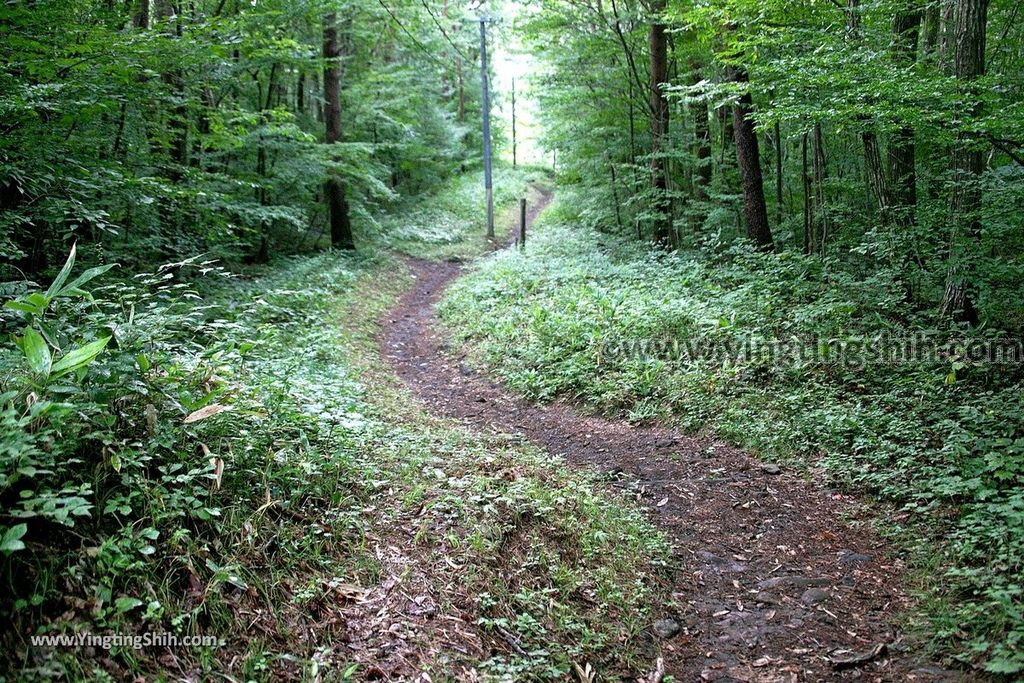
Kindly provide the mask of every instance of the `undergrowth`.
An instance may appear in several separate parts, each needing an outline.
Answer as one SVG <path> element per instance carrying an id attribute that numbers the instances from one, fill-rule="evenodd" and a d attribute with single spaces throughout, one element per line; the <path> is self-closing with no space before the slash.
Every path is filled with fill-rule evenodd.
<path id="1" fill-rule="evenodd" d="M 1024 624 L 1021 576 L 1024 551 L 1024 393 L 1018 365 L 973 363 L 964 350 L 972 334 L 998 336 L 999 331 L 933 330 L 931 321 L 909 309 L 892 272 L 860 278 L 821 260 L 791 253 L 762 254 L 740 246 L 672 254 L 579 227 L 570 201 L 546 214 L 525 252 L 507 251 L 486 260 L 453 287 L 441 307 L 444 316 L 481 361 L 496 368 L 510 386 L 535 400 L 569 397 L 597 411 L 643 420 L 664 419 L 694 430 L 706 427 L 769 458 L 822 467 L 836 484 L 893 502 L 900 511 L 895 521 L 916 540 L 930 597 L 922 602 L 934 646 L 996 674 L 1024 671 Z M 945 341 L 933 358 L 884 363 L 871 355 L 875 340 L 920 333 Z M 772 340 L 803 339 L 803 352 L 788 356 L 771 350 Z"/>
<path id="2" fill-rule="evenodd" d="M 19 679 L 91 680 L 228 676 L 236 680 L 346 680 L 428 672 L 435 681 L 473 677 L 561 680 L 587 664 L 614 680 L 651 664 L 650 608 L 664 598 L 668 545 L 630 506 L 606 498 L 585 474 L 574 473 L 532 448 L 497 437 L 480 437 L 419 413 L 376 359 L 376 321 L 391 307 L 403 282 L 396 259 L 324 253 L 278 261 L 273 267 L 238 276 L 196 259 L 161 267 L 129 280 L 93 270 L 91 282 L 73 282 L 82 269 L 72 264 L 67 280 L 46 292 L 29 284 L 11 285 L 1 325 L 18 339 L 0 350 L 0 494 L 2 669 Z M 30 645 L 31 636 L 85 634 L 215 636 L 219 643 L 171 649 L 115 644 L 110 649 Z"/>
<path id="3" fill-rule="evenodd" d="M 462 260 L 481 255 L 491 250 L 494 245 L 486 239 L 486 226 L 485 213 L 480 210 L 484 205 L 483 174 L 472 173 L 454 177 L 443 191 L 424 201 L 422 197 L 411 198 L 395 215 L 380 220 L 376 247 L 394 249 L 400 252 L 422 258 Z M 529 184 L 543 186 L 548 181 L 544 169 L 522 166 L 515 168 L 499 164 L 494 170 L 493 192 L 496 217 L 495 221 L 503 230 L 496 229 L 496 241 L 503 244 L 511 222 L 516 200 L 527 195 Z"/>

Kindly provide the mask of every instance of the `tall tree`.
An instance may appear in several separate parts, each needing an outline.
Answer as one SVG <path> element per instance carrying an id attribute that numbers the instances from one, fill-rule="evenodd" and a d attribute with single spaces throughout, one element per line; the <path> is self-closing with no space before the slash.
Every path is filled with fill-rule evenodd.
<path id="1" fill-rule="evenodd" d="M 324 89 L 324 112 L 326 131 L 326 144 L 331 147 L 342 140 L 342 132 L 340 91 L 341 51 L 338 37 L 336 12 L 329 12 L 324 15 L 323 25 Z M 325 183 L 324 192 L 329 213 L 330 232 L 332 245 L 338 248 L 349 250 L 356 249 L 351 227 L 345 184 L 336 172 L 332 172 Z"/>
<path id="2" fill-rule="evenodd" d="M 665 9 L 665 0 L 652 0 L 651 10 L 654 15 L 649 31 L 649 46 L 651 63 L 650 78 L 650 96 L 652 151 L 651 164 L 651 181 L 653 193 L 655 218 L 654 222 L 653 237 L 656 242 L 666 245 L 672 242 L 672 223 L 671 208 L 667 191 L 667 162 L 665 155 L 669 126 L 669 108 L 663 86 L 668 80 L 668 56 L 666 27 L 660 15 Z"/>
<path id="3" fill-rule="evenodd" d="M 694 176 L 694 191 L 695 199 L 702 201 L 708 200 L 708 188 L 712 180 L 711 138 L 708 105 L 702 98 L 694 98 L 689 105 L 689 111 L 694 125 L 693 152 L 694 162 L 696 166 Z M 695 62 L 691 62 L 693 84 L 701 82 L 701 75 L 699 67 Z"/>
<path id="4" fill-rule="evenodd" d="M 907 225 L 914 223 L 917 202 L 916 151 L 914 128 L 903 122 L 892 138 L 889 150 L 889 175 L 892 185 L 892 199 L 894 207 L 894 218 L 898 224 Z M 892 50 L 894 62 L 902 70 L 914 65 L 918 49 L 918 40 L 922 19 L 922 9 L 916 3 L 897 11 L 893 24 L 893 46 Z"/>
<path id="5" fill-rule="evenodd" d="M 743 193 L 743 212 L 747 235 L 761 250 L 774 250 L 773 237 L 769 226 L 760 157 L 760 148 L 753 115 L 753 100 L 748 88 L 745 90 L 733 106 L 733 128 Z M 729 80 L 743 85 L 749 82 L 749 76 L 742 66 L 733 65 L 728 68 Z"/>
<path id="6" fill-rule="evenodd" d="M 952 222 L 950 260 L 942 309 L 943 314 L 976 325 L 979 319 L 971 291 L 974 286 L 966 248 L 978 239 L 981 229 L 980 211 L 982 198 L 980 180 L 983 167 L 983 150 L 971 132 L 960 132 L 953 158 L 953 186 L 951 212 Z M 970 107 L 970 113 L 974 118 L 981 112 L 976 82 L 985 72 L 986 41 L 988 0 L 957 0 L 955 41 L 954 74 Z"/>

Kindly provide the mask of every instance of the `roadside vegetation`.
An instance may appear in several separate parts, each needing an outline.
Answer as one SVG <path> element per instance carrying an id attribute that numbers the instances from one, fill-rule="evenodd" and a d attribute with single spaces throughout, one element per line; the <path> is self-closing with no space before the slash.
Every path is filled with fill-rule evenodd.
<path id="1" fill-rule="evenodd" d="M 559 680 L 587 664 L 611 678 L 651 666 L 650 607 L 664 600 L 668 546 L 629 505 L 609 500 L 585 472 L 576 473 L 525 445 L 500 437 L 480 437 L 420 413 L 376 356 L 376 325 L 403 286 L 401 262 L 392 256 L 349 256 L 330 252 L 282 260 L 272 268 L 233 274 L 213 264 L 192 261 L 165 266 L 125 282 L 109 272 L 75 285 L 83 270 L 73 265 L 48 294 L 23 290 L 3 314 L 6 327 L 18 327 L 19 344 L 3 347 L 3 496 L 6 524 L 3 535 L 5 668 L 28 680 L 60 674 L 81 681 L 155 674 L 195 676 L 226 674 L 247 680 L 345 678 L 430 672 L 438 680 L 477 673 Z M 167 651 L 115 647 L 109 652 L 27 647 L 34 634 L 163 634 L 221 637 L 222 646 Z M 432 217 L 481 198 L 458 179 L 448 193 L 419 205 Z M 419 213 L 393 218 L 416 236 Z"/>
<path id="2" fill-rule="evenodd" d="M 831 269 L 828 261 L 793 253 L 765 254 L 742 244 L 694 253 L 667 253 L 649 245 L 583 228 L 572 197 L 546 212 L 525 251 L 505 251 L 486 260 L 453 286 L 442 307 L 443 315 L 482 363 L 494 367 L 510 387 L 537 401 L 568 398 L 592 410 L 637 421 L 668 421 L 692 431 L 708 429 L 766 458 L 823 470 L 832 484 L 873 495 L 898 510 L 884 525 L 907 531 L 927 594 L 921 601 L 922 630 L 940 652 L 952 652 L 969 663 L 985 657 L 991 671 L 1014 671 L 1023 662 L 1020 576 L 1024 545 L 1020 423 L 1024 415 L 1020 366 L 977 363 L 962 355 L 964 338 L 930 328 L 931 316 L 906 305 L 896 280 L 883 274 L 863 276 Z M 942 347 L 932 360 L 885 361 L 868 348 L 872 339 L 898 339 L 926 329 Z M 771 341 L 801 340 L 790 357 L 771 353 Z M 994 324 L 975 339 L 999 338 L 1001 332 Z M 946 355 L 948 337 L 958 340 Z"/>

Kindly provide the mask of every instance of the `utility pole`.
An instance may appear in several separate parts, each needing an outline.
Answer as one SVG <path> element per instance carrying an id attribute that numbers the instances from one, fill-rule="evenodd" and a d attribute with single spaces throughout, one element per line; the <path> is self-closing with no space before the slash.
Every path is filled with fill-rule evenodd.
<path id="1" fill-rule="evenodd" d="M 517 164 L 517 145 L 516 122 L 516 106 L 515 81 L 513 77 L 511 84 L 511 103 L 512 125 L 512 143 L 513 167 L 516 168 Z"/>
<path id="2" fill-rule="evenodd" d="M 491 157 L 490 114 L 489 105 L 487 55 L 486 42 L 486 25 L 491 19 L 481 16 L 479 20 L 481 67 L 482 103 L 485 188 L 487 208 L 487 238 L 494 239 L 493 193 L 492 182 Z"/>

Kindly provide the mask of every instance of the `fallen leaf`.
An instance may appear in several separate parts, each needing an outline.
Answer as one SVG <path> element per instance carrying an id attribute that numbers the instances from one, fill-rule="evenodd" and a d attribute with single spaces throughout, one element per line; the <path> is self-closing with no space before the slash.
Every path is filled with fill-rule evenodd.
<path id="1" fill-rule="evenodd" d="M 229 409 L 228 407 L 220 404 L 211 404 L 200 409 L 188 415 L 184 420 L 184 424 L 188 424 L 200 421 L 208 418 L 221 412 Z"/>

